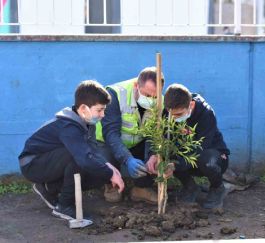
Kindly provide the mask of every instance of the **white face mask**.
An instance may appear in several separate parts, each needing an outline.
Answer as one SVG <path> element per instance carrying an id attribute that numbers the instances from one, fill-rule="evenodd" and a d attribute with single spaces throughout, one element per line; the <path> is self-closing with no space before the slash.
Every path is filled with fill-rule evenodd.
<path id="1" fill-rule="evenodd" d="M 176 122 L 183 122 L 187 120 L 189 117 L 190 119 L 191 113 L 191 108 L 189 108 L 189 112 L 187 114 L 182 116 L 175 119 Z"/>
<path id="2" fill-rule="evenodd" d="M 145 109 L 150 109 L 154 104 L 154 98 L 145 96 L 141 94 L 140 90 L 138 88 L 139 97 L 137 101 L 138 104 Z"/>

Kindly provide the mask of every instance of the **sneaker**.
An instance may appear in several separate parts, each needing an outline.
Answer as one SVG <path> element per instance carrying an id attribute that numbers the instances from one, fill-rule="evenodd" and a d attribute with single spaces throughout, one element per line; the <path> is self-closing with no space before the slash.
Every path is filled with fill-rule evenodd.
<path id="1" fill-rule="evenodd" d="M 76 210 L 75 206 L 64 206 L 58 203 L 53 210 L 52 213 L 55 216 L 63 219 L 70 220 L 76 219 Z M 88 215 L 83 215 L 83 219 L 90 220 L 92 223 L 91 217 Z"/>
<path id="2" fill-rule="evenodd" d="M 200 187 L 197 185 L 193 179 L 192 177 L 187 184 L 183 186 L 177 197 L 177 200 L 180 201 L 187 203 L 192 203 L 196 202 L 196 200 L 198 196 L 201 191 Z"/>
<path id="3" fill-rule="evenodd" d="M 33 184 L 33 191 L 38 194 L 41 198 L 46 204 L 49 208 L 54 209 L 58 201 L 57 195 L 49 193 L 49 192 L 45 186 L 45 185 L 43 182 L 42 184 L 36 183 L 37 184 Z"/>
<path id="4" fill-rule="evenodd" d="M 216 188 L 211 187 L 207 196 L 206 200 L 203 204 L 202 206 L 207 209 L 222 208 L 223 206 L 223 200 L 226 194 L 226 190 L 223 183 L 218 187 Z"/>
<path id="5" fill-rule="evenodd" d="M 119 193 L 117 188 L 112 186 L 111 184 L 105 184 L 104 196 L 106 201 L 109 202 L 113 203 L 120 202 L 122 199 L 122 193 Z"/>
<path id="6" fill-rule="evenodd" d="M 156 192 L 151 188 L 147 188 L 133 187 L 131 191 L 130 196 L 131 200 L 136 202 L 141 201 L 143 201 L 152 204 L 157 204 L 158 202 L 158 196 Z"/>

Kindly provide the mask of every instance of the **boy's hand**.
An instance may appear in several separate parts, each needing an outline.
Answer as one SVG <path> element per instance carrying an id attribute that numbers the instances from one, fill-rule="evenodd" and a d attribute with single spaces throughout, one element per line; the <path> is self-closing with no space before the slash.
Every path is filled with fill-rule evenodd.
<path id="1" fill-rule="evenodd" d="M 113 170 L 116 170 L 114 171 L 118 173 L 116 174 L 119 174 L 120 177 L 121 175 L 118 169 L 110 163 L 108 162 L 105 164 L 108 165 L 109 168 Z"/>
<path id="2" fill-rule="evenodd" d="M 175 167 L 174 163 L 169 163 L 167 166 L 167 168 L 164 174 L 166 179 L 170 178 L 173 174 L 174 170 L 175 172 Z"/>
<path id="3" fill-rule="evenodd" d="M 146 163 L 146 165 L 147 169 L 150 174 L 157 174 L 157 162 L 158 164 L 157 156 L 153 155 L 152 155 Z"/>
<path id="4" fill-rule="evenodd" d="M 113 187 L 117 186 L 118 188 L 118 192 L 121 193 L 124 189 L 124 182 L 119 171 L 112 165 L 110 163 L 106 163 L 107 166 L 111 169 L 112 169 L 113 173 L 113 175 L 111 179 L 110 180 L 112 184 Z"/>
<path id="5" fill-rule="evenodd" d="M 156 175 L 158 174 L 157 169 L 158 162 L 157 157 L 158 156 L 152 155 L 148 161 L 147 161 L 146 165 L 149 173 L 152 174 L 156 174 Z M 167 179 L 171 177 L 172 176 L 175 169 L 174 163 L 169 163 L 166 170 L 164 174 L 165 178 L 167 178 Z"/>

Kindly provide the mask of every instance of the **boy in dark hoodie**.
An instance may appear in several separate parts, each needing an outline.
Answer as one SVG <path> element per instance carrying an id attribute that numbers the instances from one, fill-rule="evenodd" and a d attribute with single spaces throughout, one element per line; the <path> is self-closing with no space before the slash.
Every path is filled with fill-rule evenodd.
<path id="1" fill-rule="evenodd" d="M 200 155 L 197 161 L 197 168 L 193 168 L 190 164 L 186 163 L 182 157 L 176 157 L 177 162 L 175 166 L 174 176 L 178 178 L 183 185 L 183 187 L 177 199 L 186 202 L 195 202 L 200 190 L 199 186 L 194 181 L 193 176 L 203 176 L 207 177 L 210 183 L 210 188 L 206 200 L 202 206 L 205 208 L 217 208 L 222 207 L 225 194 L 225 189 L 222 180 L 222 176 L 228 166 L 228 156 L 230 152 L 225 143 L 222 135 L 217 126 L 216 118 L 213 110 L 199 94 L 191 94 L 189 90 L 184 86 L 179 84 L 172 84 L 167 88 L 164 99 L 164 106 L 168 113 L 170 111 L 172 116 L 176 122 L 181 122 L 186 121 L 187 125 L 192 127 L 197 124 L 196 131 L 196 139 L 204 138 L 201 145 L 203 149 L 196 152 Z M 154 172 L 155 165 L 150 169 Z"/>
<path id="2" fill-rule="evenodd" d="M 74 200 L 75 196 L 74 177 L 74 173 L 80 173 L 82 184 L 82 190 L 86 190 L 92 187 L 99 187 L 107 183 L 112 183 L 113 186 L 117 186 L 120 193 L 124 188 L 124 183 L 118 170 L 102 157 L 98 150 L 95 134 L 95 124 L 104 117 L 104 113 L 106 106 L 111 100 L 110 95 L 100 84 L 95 81 L 84 81 L 80 83 L 75 92 L 75 105 L 71 108 L 67 107 L 56 114 L 54 119 L 47 122 L 32 135 L 26 142 L 23 150 L 19 157 L 20 166 L 22 174 L 29 180 L 34 183 L 33 189 L 52 210 L 53 215 L 69 220 L 75 218 L 75 205 Z"/>

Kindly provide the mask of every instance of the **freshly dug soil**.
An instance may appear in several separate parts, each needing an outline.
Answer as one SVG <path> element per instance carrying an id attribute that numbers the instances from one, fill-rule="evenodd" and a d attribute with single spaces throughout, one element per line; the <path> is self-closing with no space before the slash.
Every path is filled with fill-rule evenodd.
<path id="1" fill-rule="evenodd" d="M 88 234 L 96 234 L 109 233 L 117 230 L 128 229 L 133 230 L 134 234 L 138 235 L 138 238 L 144 239 L 147 236 L 167 238 L 178 229 L 194 229 L 197 227 L 205 227 L 210 224 L 208 219 L 200 219 L 200 211 L 198 204 L 186 205 L 181 204 L 169 203 L 166 214 L 162 215 L 157 215 L 157 206 L 153 206 L 143 203 L 136 203 L 128 202 L 126 203 L 122 203 L 122 205 L 110 207 L 108 210 L 103 209 L 99 213 L 102 217 L 93 226 L 87 229 Z M 202 217 L 206 217 L 204 213 Z"/>

